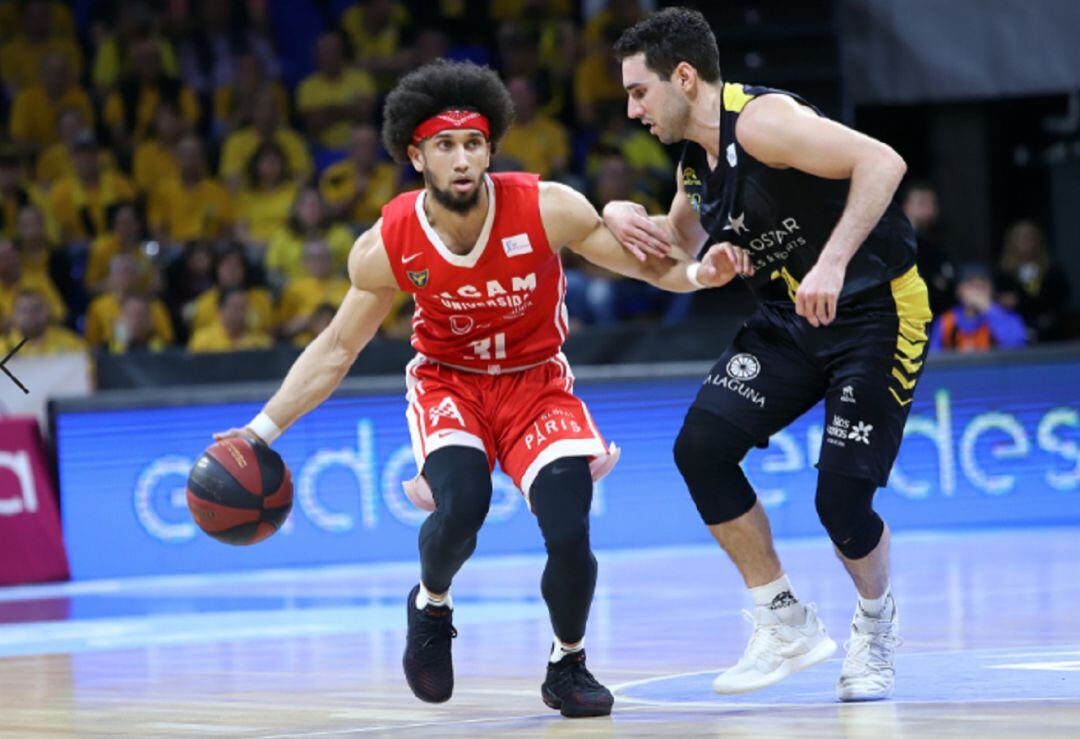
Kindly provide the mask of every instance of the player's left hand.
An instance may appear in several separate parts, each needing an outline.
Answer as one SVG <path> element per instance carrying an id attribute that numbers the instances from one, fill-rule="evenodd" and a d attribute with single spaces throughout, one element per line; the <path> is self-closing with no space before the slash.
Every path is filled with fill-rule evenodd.
<path id="1" fill-rule="evenodd" d="M 697 280 L 707 287 L 719 287 L 725 285 L 738 275 L 753 276 L 754 269 L 750 253 L 745 249 L 727 242 L 712 245 L 703 257 L 697 275 Z"/>
<path id="2" fill-rule="evenodd" d="M 796 314 L 805 317 L 813 327 L 827 326 L 835 319 L 838 299 L 844 280 L 844 268 L 819 262 L 813 267 L 800 284 L 795 296 Z"/>

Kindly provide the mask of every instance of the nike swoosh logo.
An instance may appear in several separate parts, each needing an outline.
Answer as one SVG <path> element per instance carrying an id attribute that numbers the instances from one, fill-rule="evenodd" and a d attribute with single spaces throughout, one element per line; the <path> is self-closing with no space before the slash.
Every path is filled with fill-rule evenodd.
<path id="1" fill-rule="evenodd" d="M 401 262 L 404 264 L 408 263 L 413 260 L 421 256 L 421 253 L 417 253 L 407 257 L 402 257 Z"/>

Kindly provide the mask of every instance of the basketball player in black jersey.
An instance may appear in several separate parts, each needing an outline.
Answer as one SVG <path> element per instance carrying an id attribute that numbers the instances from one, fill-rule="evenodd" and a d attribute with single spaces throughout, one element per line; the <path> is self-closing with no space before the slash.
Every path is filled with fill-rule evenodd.
<path id="1" fill-rule="evenodd" d="M 713 682 L 717 693 L 736 693 L 759 689 L 828 658 L 836 649 L 812 605 L 799 602 L 774 550 L 768 520 L 739 464 L 750 448 L 766 446 L 771 437 L 824 398 L 826 426 L 818 466 L 816 510 L 857 590 L 858 599 L 837 693 L 843 701 L 887 698 L 893 687 L 895 650 L 899 639 L 896 608 L 889 587 L 888 530 L 871 505 L 877 488 L 886 485 L 925 357 L 930 313 L 926 288 L 915 268 L 915 234 L 893 198 L 907 166 L 889 146 L 829 120 L 796 95 L 769 88 L 746 86 L 721 80 L 715 37 L 700 12 L 668 7 L 625 32 L 615 47 L 629 99 L 628 116 L 643 122 L 664 143 L 686 141 L 677 171 L 678 190 L 667 216 L 649 218 L 639 205 L 613 201 L 603 211 L 607 226 L 637 257 L 665 253 L 667 241 L 694 255 L 713 243 L 728 242 L 749 249 L 755 272 L 748 280 L 760 304 L 712 369 L 687 415 L 675 445 L 675 460 L 705 523 L 740 571 L 755 601 L 754 631 L 743 657 Z"/>

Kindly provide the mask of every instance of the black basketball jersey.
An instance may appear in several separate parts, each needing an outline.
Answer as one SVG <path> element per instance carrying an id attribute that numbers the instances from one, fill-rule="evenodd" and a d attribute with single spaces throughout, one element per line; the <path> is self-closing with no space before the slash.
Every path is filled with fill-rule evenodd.
<path id="1" fill-rule="evenodd" d="M 797 287 L 816 262 L 842 214 L 848 197 L 850 180 L 828 180 L 794 169 L 774 169 L 748 155 L 737 142 L 735 131 L 738 116 L 749 101 L 763 94 L 783 94 L 813 108 L 798 96 L 781 90 L 730 83 L 723 84 L 720 129 L 720 157 L 714 170 L 709 167 L 706 151 L 696 143 L 686 142 L 680 163 L 683 188 L 709 236 L 709 244 L 727 241 L 750 250 L 756 272 L 748 281 L 760 299 L 792 305 Z M 842 302 L 904 274 L 915 264 L 916 244 L 914 230 L 894 200 L 848 265 L 840 298 Z"/>

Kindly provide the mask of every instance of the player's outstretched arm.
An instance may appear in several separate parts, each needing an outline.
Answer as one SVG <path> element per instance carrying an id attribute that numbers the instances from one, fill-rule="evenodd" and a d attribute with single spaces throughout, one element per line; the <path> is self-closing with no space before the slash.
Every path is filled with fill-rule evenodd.
<path id="1" fill-rule="evenodd" d="M 597 265 L 622 275 L 642 280 L 670 292 L 688 292 L 707 287 L 721 287 L 739 274 L 752 274 L 751 260 L 745 251 L 730 244 L 715 245 L 702 263 L 690 259 L 680 250 L 674 250 L 666 257 L 648 256 L 643 262 L 624 250 L 585 197 L 575 190 L 562 184 L 545 182 L 540 184 L 540 210 L 549 242 L 555 250 L 565 246 Z"/>
<path id="2" fill-rule="evenodd" d="M 257 417 L 245 429 L 234 429 L 215 435 L 217 440 L 240 434 L 252 434 L 269 443 L 301 417 L 319 405 L 337 388 L 360 352 L 370 341 L 389 312 L 397 287 L 381 238 L 380 222 L 359 237 L 349 256 L 349 271 L 352 284 L 333 320 L 304 350 L 291 367 L 281 386 Z"/>
<path id="3" fill-rule="evenodd" d="M 618 241 L 638 259 L 644 261 L 647 255 L 666 256 L 673 246 L 688 255 L 696 255 L 707 239 L 707 235 L 691 205 L 683 186 L 682 170 L 680 165 L 676 171 L 677 191 L 667 215 L 649 215 L 642 205 L 629 201 L 611 201 L 603 207 L 603 215 L 605 224 Z"/>

